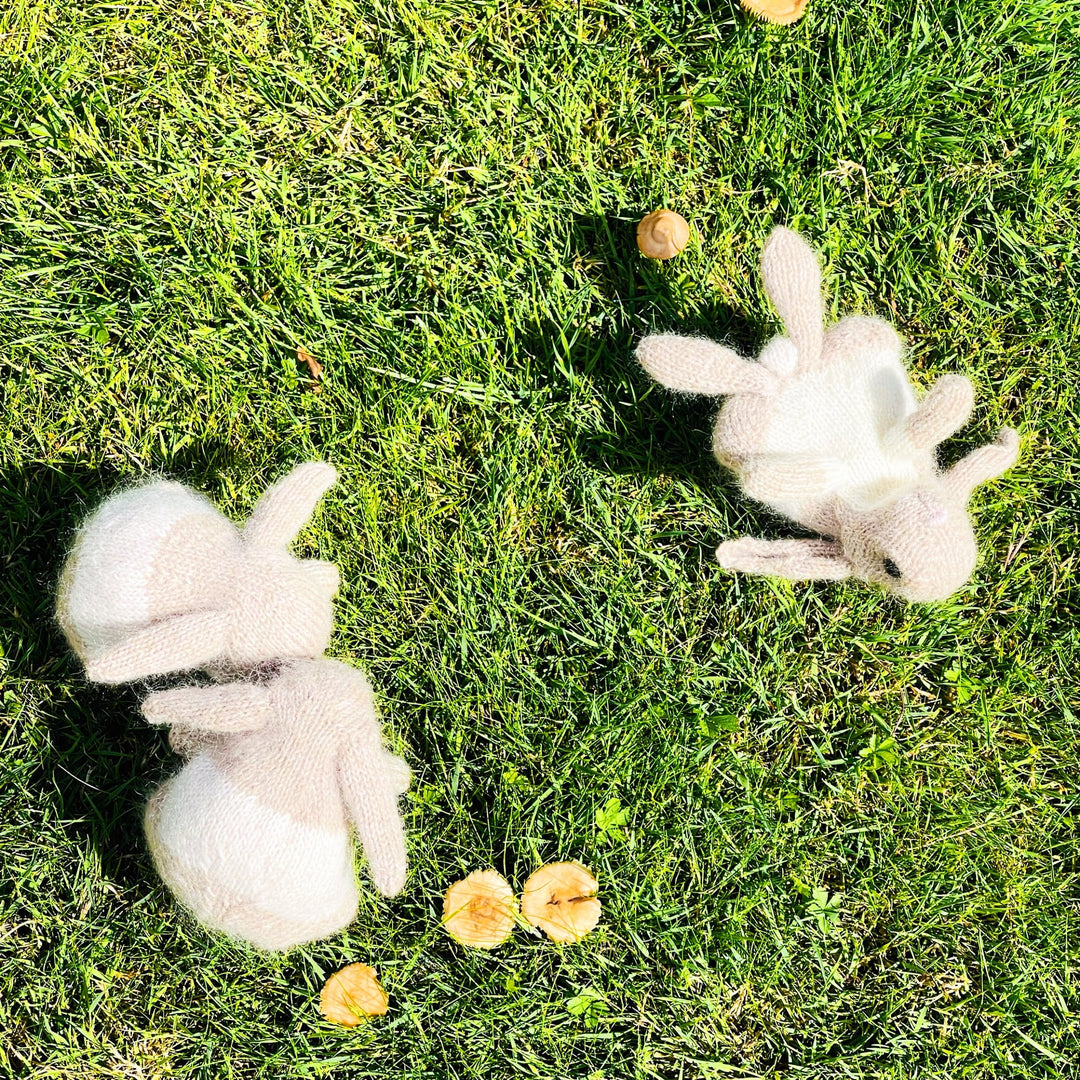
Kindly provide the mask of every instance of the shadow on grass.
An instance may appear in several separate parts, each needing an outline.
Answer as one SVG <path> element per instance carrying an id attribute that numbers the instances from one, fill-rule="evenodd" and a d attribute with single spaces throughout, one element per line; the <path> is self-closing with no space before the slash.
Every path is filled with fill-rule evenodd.
<path id="1" fill-rule="evenodd" d="M 769 536 L 802 536 L 810 534 L 744 496 L 731 472 L 719 466 L 712 453 L 712 428 L 722 399 L 672 392 L 654 382 L 635 361 L 634 348 L 647 333 L 668 331 L 719 340 L 748 358 L 756 355 L 770 331 L 765 319 L 749 321 L 740 318 L 719 298 L 699 305 L 691 317 L 685 317 L 687 303 L 682 293 L 684 280 L 667 267 L 640 257 L 636 247 L 636 223 L 596 216 L 579 216 L 571 229 L 572 252 L 582 261 L 591 261 L 603 291 L 619 298 L 624 317 L 608 339 L 582 333 L 574 336 L 569 354 L 561 358 L 576 373 L 587 375 L 604 402 L 611 421 L 606 431 L 569 431 L 567 439 L 578 456 L 596 470 L 614 475 L 635 475 L 650 479 L 665 476 L 689 481 L 707 501 L 722 509 L 729 520 L 739 518 L 739 531 Z M 524 339 L 525 348 L 555 371 L 559 363 L 557 327 L 534 322 Z M 701 544 L 702 549 L 712 561 L 712 545 Z"/>

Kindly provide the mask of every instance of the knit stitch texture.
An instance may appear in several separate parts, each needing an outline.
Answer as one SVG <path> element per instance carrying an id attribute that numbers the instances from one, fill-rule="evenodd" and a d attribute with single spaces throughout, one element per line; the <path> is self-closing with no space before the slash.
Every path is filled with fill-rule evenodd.
<path id="1" fill-rule="evenodd" d="M 338 572 L 331 563 L 296 559 L 287 548 L 337 474 L 325 463 L 301 464 L 264 494 L 242 531 L 201 496 L 178 483 L 158 482 L 120 493 L 106 501 L 83 526 L 63 571 L 58 609 L 60 625 L 94 681 L 119 682 L 202 667 L 218 685 L 182 687 L 149 695 L 142 712 L 153 723 L 170 725 L 170 744 L 189 762 L 150 799 L 143 821 L 154 862 L 167 886 L 205 925 L 265 949 L 283 949 L 337 932 L 354 919 L 358 904 L 351 829 L 362 843 L 376 888 L 390 896 L 404 888 L 407 850 L 397 799 L 410 785 L 406 762 L 384 751 L 370 687 L 360 671 L 320 656 L 330 640 Z"/>
<path id="2" fill-rule="evenodd" d="M 962 376 L 946 375 L 918 401 L 903 364 L 901 339 L 887 323 L 853 315 L 824 328 L 820 270 L 815 253 L 798 234 L 778 226 L 766 241 L 761 260 L 762 279 L 788 333 L 770 340 L 754 363 L 709 340 L 666 334 L 647 336 L 636 349 L 639 362 L 660 383 L 675 390 L 727 396 L 715 423 L 712 449 L 720 462 L 733 470 L 746 493 L 827 539 L 765 541 L 747 537 L 719 545 L 716 558 L 727 569 L 799 579 L 861 577 L 913 601 L 942 600 L 968 581 L 978 553 L 966 505 L 975 486 L 1004 472 L 1017 459 L 1018 435 L 1003 428 L 995 443 L 976 449 L 944 473 L 937 467 L 935 447 L 966 422 L 974 402 L 972 385 Z"/>
<path id="3" fill-rule="evenodd" d="M 118 683 L 217 664 L 244 667 L 269 658 L 318 656 L 326 649 L 333 626 L 332 600 L 339 583 L 334 564 L 294 558 L 287 548 L 337 474 L 331 466 L 314 461 L 297 467 L 264 494 L 243 530 L 232 523 L 205 498 L 176 482 L 156 482 L 119 493 L 106 501 L 82 526 L 62 573 L 58 609 L 59 623 L 92 682 Z"/>
<path id="4" fill-rule="evenodd" d="M 283 949 L 335 933 L 354 919 L 358 904 L 350 826 L 361 841 L 376 889 L 388 896 L 402 891 L 406 873 L 406 846 L 398 799 L 409 786 L 409 769 L 403 760 L 384 750 L 371 691 L 362 673 L 342 663 L 322 658 L 286 661 L 271 680 L 179 688 L 149 695 L 142 713 L 151 723 L 172 725 L 173 746 L 193 748 L 193 757 L 151 797 L 145 815 L 146 835 L 156 867 L 173 894 L 207 926 L 268 950 Z"/>

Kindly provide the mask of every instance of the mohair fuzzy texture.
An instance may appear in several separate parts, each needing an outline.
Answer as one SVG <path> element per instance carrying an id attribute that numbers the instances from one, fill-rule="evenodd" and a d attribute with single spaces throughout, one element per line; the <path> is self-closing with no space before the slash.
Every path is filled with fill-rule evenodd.
<path id="1" fill-rule="evenodd" d="M 204 925 L 267 950 L 281 950 L 335 933 L 354 920 L 358 903 L 351 828 L 361 841 L 376 888 L 387 897 L 404 888 L 407 867 L 405 837 L 397 801 L 410 785 L 407 763 L 385 750 L 370 688 L 362 672 L 332 659 L 287 660 L 272 676 L 221 685 L 183 687 L 152 694 L 142 704 L 143 715 L 153 724 L 171 724 L 170 742 L 191 759 L 149 799 L 144 827 L 154 863 L 169 889 Z"/>
<path id="2" fill-rule="evenodd" d="M 213 665 L 249 666 L 266 659 L 319 656 L 328 645 L 333 623 L 332 599 L 338 587 L 337 567 L 322 561 L 296 559 L 287 547 L 308 519 L 321 496 L 336 480 L 335 470 L 324 462 L 301 464 L 265 492 L 247 523 L 239 529 L 204 497 L 176 482 L 159 481 L 117 493 L 98 508 L 81 528 L 61 575 L 58 622 L 93 682 L 118 683 Z"/>
<path id="3" fill-rule="evenodd" d="M 709 340 L 669 334 L 647 336 L 637 348 L 637 359 L 656 380 L 673 390 L 728 396 L 716 420 L 712 447 L 719 461 L 733 470 L 747 494 L 828 539 L 761 540 L 747 537 L 719 545 L 716 559 L 727 569 L 797 579 L 842 579 L 854 574 L 913 601 L 943 600 L 966 582 L 975 566 L 977 548 L 966 505 L 975 486 L 1004 472 L 1016 460 L 1019 441 L 1015 430 L 1003 428 L 995 443 L 976 449 L 944 473 L 937 466 L 935 447 L 965 423 L 973 405 L 973 387 L 964 376 L 946 375 L 918 401 L 903 364 L 901 339 L 887 322 L 853 315 L 824 328 L 820 270 L 815 252 L 795 233 L 780 226 L 771 233 L 762 253 L 761 272 L 766 289 L 783 320 L 788 335 L 771 339 L 754 363 Z"/>

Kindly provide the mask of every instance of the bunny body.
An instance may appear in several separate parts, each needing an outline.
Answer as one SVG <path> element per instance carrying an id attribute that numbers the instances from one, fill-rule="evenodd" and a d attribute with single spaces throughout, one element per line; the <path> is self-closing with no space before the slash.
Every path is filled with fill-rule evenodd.
<path id="1" fill-rule="evenodd" d="M 714 429 L 713 451 L 721 462 L 741 474 L 758 499 L 809 528 L 827 532 L 837 528 L 836 500 L 867 508 L 889 498 L 898 487 L 913 486 L 936 471 L 932 453 L 921 448 L 897 444 L 890 434 L 902 420 L 916 411 L 917 403 L 899 356 L 899 343 L 888 325 L 865 318 L 839 322 L 826 341 L 861 336 L 866 346 L 810 371 L 776 365 L 768 395 L 735 395 L 724 401 Z M 807 483 L 808 474 L 817 469 L 824 482 L 813 489 Z M 783 339 L 775 339 L 772 353 L 790 356 Z"/>
<path id="2" fill-rule="evenodd" d="M 268 658 L 320 655 L 328 645 L 333 623 L 332 599 L 338 585 L 337 569 L 328 562 L 296 559 L 287 548 L 337 474 L 323 462 L 300 465 L 263 495 L 243 530 L 232 523 L 205 498 L 176 482 L 155 482 L 120 493 L 105 501 L 82 527 L 62 572 L 58 610 L 60 624 L 92 681 L 115 683 L 220 663 L 242 667 Z"/>
<path id="3" fill-rule="evenodd" d="M 182 769 L 150 798 L 145 817 L 146 835 L 156 867 L 168 887 L 205 925 L 265 949 L 283 949 L 332 934 L 352 922 L 358 905 L 351 832 L 354 828 L 362 842 L 377 889 L 390 896 L 404 888 L 407 852 L 397 798 L 408 788 L 409 770 L 403 761 L 385 751 L 370 689 L 362 673 L 337 661 L 322 659 L 287 661 L 269 684 L 239 683 L 205 687 L 187 687 L 150 695 L 142 710 L 151 723 L 171 723 L 173 745 L 191 745 L 195 752 Z"/>
<path id="4" fill-rule="evenodd" d="M 996 444 L 978 449 L 944 474 L 937 468 L 935 446 L 964 423 L 973 405 L 973 387 L 961 376 L 945 376 L 920 401 L 912 390 L 902 359 L 902 343 L 892 327 L 877 319 L 852 316 L 824 330 L 817 256 L 797 234 L 778 227 L 770 236 L 762 256 L 762 276 L 789 334 L 769 341 L 756 363 L 710 341 L 673 335 L 652 335 L 639 343 L 637 358 L 655 379 L 673 389 L 727 396 L 714 427 L 713 450 L 720 462 L 733 470 L 747 493 L 782 514 L 830 539 L 765 541 L 747 538 L 720 545 L 717 560 L 727 568 L 793 578 L 843 578 L 854 574 L 916 601 L 942 599 L 963 585 L 974 567 L 977 549 L 965 505 L 975 485 L 1003 471 L 1015 461 L 1018 443 L 1015 432 L 1004 428 Z"/>

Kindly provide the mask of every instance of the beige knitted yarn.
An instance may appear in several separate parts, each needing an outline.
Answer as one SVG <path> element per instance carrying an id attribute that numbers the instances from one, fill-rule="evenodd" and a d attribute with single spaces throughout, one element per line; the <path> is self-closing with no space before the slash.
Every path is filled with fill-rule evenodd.
<path id="1" fill-rule="evenodd" d="M 168 887 L 205 925 L 268 950 L 279 950 L 332 934 L 352 922 L 358 906 L 350 823 L 365 851 L 374 885 L 385 895 L 398 894 L 405 882 L 407 851 L 397 798 L 409 788 L 409 766 L 384 749 L 369 685 L 361 672 L 339 662 L 322 658 L 287 660 L 269 681 L 180 688 L 149 695 L 142 708 L 149 722 L 172 725 L 173 746 L 193 748 L 194 756 L 152 796 L 145 814 L 146 835 L 156 867 Z"/>
<path id="2" fill-rule="evenodd" d="M 797 579 L 859 576 L 913 601 L 942 600 L 964 584 L 976 564 L 976 543 L 965 506 L 975 486 L 1005 471 L 1017 459 L 1017 432 L 1003 428 L 995 443 L 976 449 L 947 471 L 939 471 L 934 448 L 966 422 L 973 403 L 972 385 L 963 376 L 945 375 L 918 401 L 902 363 L 902 343 L 892 327 L 876 319 L 852 316 L 824 329 L 820 271 L 815 253 L 798 234 L 778 226 L 769 237 L 762 254 L 761 271 L 766 289 L 781 316 L 788 334 L 771 339 L 754 363 L 709 340 L 666 334 L 647 336 L 637 348 L 637 359 L 656 380 L 675 390 L 727 396 L 714 427 L 713 450 L 720 462 L 733 470 L 747 494 L 827 538 L 766 541 L 747 537 L 719 545 L 717 560 L 728 569 Z"/>
<path id="3" fill-rule="evenodd" d="M 337 474 L 331 466 L 316 461 L 298 466 L 264 494 L 241 531 L 206 499 L 176 482 L 156 482 L 124 491 L 107 500 L 83 525 L 63 570 L 58 605 L 58 621 L 92 681 L 116 683 L 216 664 L 242 667 L 269 658 L 321 655 L 329 640 L 333 620 L 332 599 L 338 585 L 338 572 L 331 563 L 294 558 L 287 548 Z"/>

